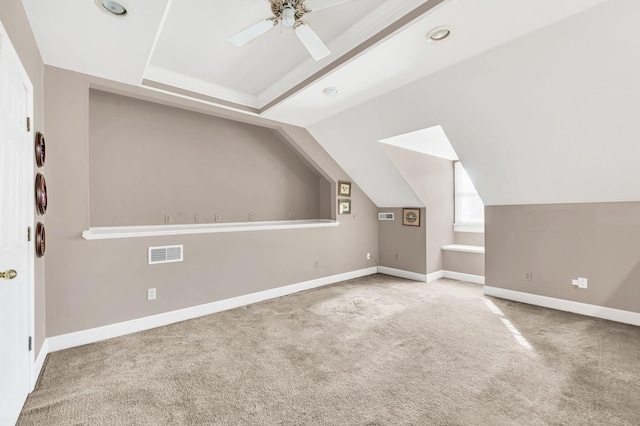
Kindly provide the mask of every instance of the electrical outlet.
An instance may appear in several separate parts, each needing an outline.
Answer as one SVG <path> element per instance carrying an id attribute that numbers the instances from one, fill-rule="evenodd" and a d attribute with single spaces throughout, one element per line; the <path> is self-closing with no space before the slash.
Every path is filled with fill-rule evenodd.
<path id="1" fill-rule="evenodd" d="M 369 260 L 371 259 L 371 253 L 367 253 L 366 255 L 366 259 Z"/>
<path id="2" fill-rule="evenodd" d="M 201 223 L 201 215 L 199 214 L 195 214 L 195 223 Z"/>
<path id="3" fill-rule="evenodd" d="M 164 217 L 164 222 L 165 224 L 169 224 L 172 223 L 172 216 L 169 214 L 165 214 Z"/>
<path id="4" fill-rule="evenodd" d="M 147 291 L 147 299 L 148 301 L 155 300 L 156 298 L 156 288 L 149 288 Z"/>
<path id="5" fill-rule="evenodd" d="M 588 287 L 588 279 L 586 278 L 579 277 L 578 280 L 578 287 L 583 289 L 587 289 Z"/>
<path id="6" fill-rule="evenodd" d="M 525 275 L 525 280 L 528 281 L 532 281 L 532 272 L 526 272 Z"/>
<path id="7" fill-rule="evenodd" d="M 249 212 L 249 220 L 252 221 L 255 219 L 255 213 L 251 212 L 250 214 Z"/>
<path id="8" fill-rule="evenodd" d="M 220 222 L 221 220 L 221 215 L 218 213 L 216 213 L 215 216 L 215 222 Z"/>

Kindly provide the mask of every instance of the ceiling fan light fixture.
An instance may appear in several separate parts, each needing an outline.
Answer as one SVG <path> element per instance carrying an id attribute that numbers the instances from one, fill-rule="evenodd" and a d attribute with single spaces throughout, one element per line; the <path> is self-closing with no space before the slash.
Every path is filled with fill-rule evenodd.
<path id="1" fill-rule="evenodd" d="M 450 38 L 453 33 L 453 27 L 449 26 L 440 26 L 435 28 L 428 32 L 426 37 L 428 42 L 440 42 Z"/>
<path id="2" fill-rule="evenodd" d="M 290 28 L 294 26 L 295 24 L 295 19 L 296 11 L 290 3 L 286 4 L 282 11 L 282 23 L 285 27 Z"/>
<path id="3" fill-rule="evenodd" d="M 112 0 L 96 0 L 96 3 L 100 9 L 110 14 L 121 17 L 126 15 L 128 13 L 126 7 L 120 3 Z"/>

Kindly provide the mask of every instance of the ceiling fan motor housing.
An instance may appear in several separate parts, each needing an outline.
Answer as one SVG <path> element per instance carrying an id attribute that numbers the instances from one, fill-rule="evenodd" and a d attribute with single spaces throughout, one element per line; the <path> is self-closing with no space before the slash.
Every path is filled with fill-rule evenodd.
<path id="1" fill-rule="evenodd" d="M 304 14 L 310 12 L 304 5 L 304 0 L 270 0 L 272 12 L 275 16 L 276 22 L 281 21 L 286 27 L 293 27 L 296 22 L 302 18 Z"/>

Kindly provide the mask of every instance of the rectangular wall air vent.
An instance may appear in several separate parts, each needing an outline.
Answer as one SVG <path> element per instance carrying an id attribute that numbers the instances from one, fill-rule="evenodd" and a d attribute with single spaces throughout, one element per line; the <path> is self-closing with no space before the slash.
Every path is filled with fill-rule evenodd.
<path id="1" fill-rule="evenodd" d="M 148 263 L 151 264 L 167 263 L 174 262 L 179 262 L 183 261 L 183 245 L 177 245 L 175 246 L 149 247 L 148 254 Z"/>
<path id="2" fill-rule="evenodd" d="M 394 213 L 392 212 L 388 212 L 384 213 L 378 213 L 378 220 L 394 220 Z"/>

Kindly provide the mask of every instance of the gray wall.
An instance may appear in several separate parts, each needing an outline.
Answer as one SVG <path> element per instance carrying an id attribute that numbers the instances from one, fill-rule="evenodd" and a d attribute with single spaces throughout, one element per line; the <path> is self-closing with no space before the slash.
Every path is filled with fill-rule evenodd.
<path id="1" fill-rule="evenodd" d="M 215 222 L 215 214 L 219 214 L 222 222 L 248 222 L 250 213 L 254 213 L 256 221 L 289 219 L 289 212 L 296 219 L 320 219 L 320 180 L 327 182 L 269 129 L 92 89 L 89 96 L 89 153 L 90 193 L 90 226 L 145 225 L 163 223 L 165 214 L 172 215 L 172 223 L 195 223 L 195 215 L 199 214 L 203 223 Z M 326 198 L 332 196 L 324 192 Z"/>
<path id="2" fill-rule="evenodd" d="M 379 245 L 379 265 L 381 266 L 423 274 L 427 274 L 427 227 L 425 219 L 425 209 L 421 208 L 421 218 L 420 227 L 408 226 L 402 226 L 402 208 L 380 208 L 377 212 L 393 212 L 395 215 L 395 220 L 391 221 L 378 221 Z"/>
<path id="3" fill-rule="evenodd" d="M 34 87 L 34 102 L 33 133 L 40 131 L 46 134 L 44 115 L 44 86 L 43 79 L 44 69 L 43 62 L 20 0 L 1 0 L 0 5 L 0 20 L 7 32 Z M 46 336 L 45 305 L 45 258 L 35 259 L 35 327 L 34 346 L 36 357 L 39 352 Z M 45 216 L 41 216 L 35 211 L 35 222 L 42 222 L 46 224 Z M 44 172 L 47 177 L 47 168 L 36 168 L 34 159 L 35 173 Z"/>
<path id="4" fill-rule="evenodd" d="M 386 154 L 426 207 L 426 213 L 423 217 L 426 224 L 427 242 L 427 273 L 440 272 L 443 268 L 441 247 L 454 242 L 453 224 L 454 220 L 454 170 L 452 161 L 389 145 L 385 144 L 380 144 Z"/>
<path id="5" fill-rule="evenodd" d="M 640 202 L 622 202 L 618 203 L 597 203 L 509 206 L 492 206 L 486 208 L 486 285 L 635 312 L 640 312 Z M 589 278 L 588 289 L 577 289 L 571 286 L 571 280 L 579 277 Z M 533 281 L 525 281 L 525 272 L 533 272 Z"/>
<path id="6" fill-rule="evenodd" d="M 483 254 L 452 251 L 443 251 L 443 270 L 448 271 L 483 276 L 485 275 L 485 255 Z"/>
<path id="7" fill-rule="evenodd" d="M 443 251 L 443 270 L 485 276 L 485 255 L 481 254 L 449 251 Z M 485 233 L 463 232 L 454 232 L 455 244 L 478 246 L 484 246 L 485 242 Z"/>
<path id="8" fill-rule="evenodd" d="M 89 156 L 89 86 L 106 83 L 90 77 L 51 67 L 45 67 L 47 125 L 50 149 L 48 156 L 51 194 L 48 221 L 50 229 L 47 263 L 47 335 L 53 336 L 137 318 L 368 267 L 376 265 L 365 259 L 368 251 L 377 257 L 378 238 L 376 208 L 357 186 L 353 187 L 353 214 L 339 217 L 341 224 L 335 228 L 303 229 L 89 241 L 82 240 L 80 234 L 89 227 L 90 198 L 100 194 L 91 193 L 88 180 L 91 175 Z M 284 139 L 295 145 L 300 155 L 319 167 L 323 176 L 332 181 L 331 195 L 335 196 L 335 181 L 350 179 L 303 129 L 285 126 L 280 129 Z M 148 266 L 146 258 L 148 245 L 184 244 L 185 262 Z M 157 287 L 158 299 L 153 302 L 146 301 L 146 289 L 150 287 Z M 143 93 L 149 98 L 164 96 L 130 87 L 130 93 Z"/>
<path id="9" fill-rule="evenodd" d="M 485 242 L 485 233 L 463 232 L 455 232 L 455 244 L 468 245 L 480 246 L 484 246 Z"/>

